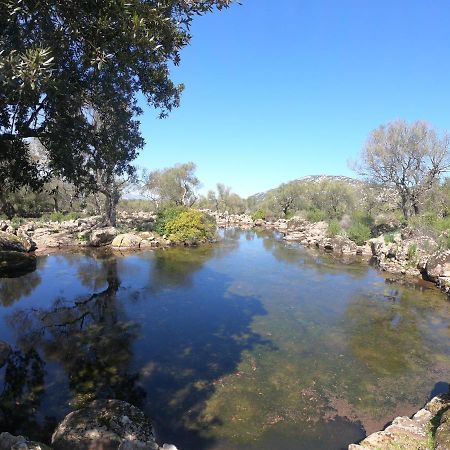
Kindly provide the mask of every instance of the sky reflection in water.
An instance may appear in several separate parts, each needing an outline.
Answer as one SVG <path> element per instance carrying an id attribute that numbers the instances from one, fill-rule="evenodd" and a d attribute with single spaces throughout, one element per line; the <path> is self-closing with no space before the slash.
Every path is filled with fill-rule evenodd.
<path id="1" fill-rule="evenodd" d="M 178 248 L 116 256 L 106 253 L 66 253 L 39 258 L 37 271 L 19 278 L 0 280 L 0 338 L 13 344 L 14 351 L 5 368 L 0 369 L 0 428 L 47 440 L 53 426 L 72 408 L 80 407 L 95 398 L 120 398 L 143 408 L 154 420 L 160 439 L 176 443 L 182 450 L 225 449 L 339 449 L 379 428 L 398 414 L 409 414 L 422 405 L 433 391 L 445 389 L 450 366 L 450 303 L 435 289 L 391 283 L 371 267 L 355 262 L 345 262 L 284 242 L 269 232 L 227 230 L 222 243 L 193 249 Z"/>

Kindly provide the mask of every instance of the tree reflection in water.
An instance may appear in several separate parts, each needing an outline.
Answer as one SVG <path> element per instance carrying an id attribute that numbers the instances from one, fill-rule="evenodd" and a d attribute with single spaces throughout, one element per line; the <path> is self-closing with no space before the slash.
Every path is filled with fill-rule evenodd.
<path id="1" fill-rule="evenodd" d="M 46 310 L 42 309 L 20 310 L 9 316 L 8 321 L 17 334 L 17 344 L 24 356 L 12 358 L 8 363 L 6 373 L 14 382 L 5 383 L 5 402 L 2 402 L 2 408 L 7 414 L 8 406 L 20 401 L 23 392 L 30 390 L 29 383 L 33 384 L 32 397 L 36 403 L 40 391 L 35 385 L 43 386 L 43 363 L 37 351 L 41 350 L 46 360 L 60 363 L 67 374 L 71 394 L 70 407 L 77 408 L 96 398 L 115 398 L 127 401 L 138 406 L 144 401 L 145 393 L 139 386 L 139 375 L 128 370 L 133 355 L 132 346 L 138 334 L 138 327 L 135 323 L 123 320 L 124 314 L 116 297 L 121 283 L 117 271 L 117 261 L 114 257 L 101 260 L 106 282 L 106 288 L 86 298 L 81 298 L 68 302 L 61 298 L 56 300 L 51 308 Z M 31 421 L 36 412 L 36 407 L 26 409 L 24 413 Z M 30 425 L 24 422 L 18 429 L 30 429 Z"/>

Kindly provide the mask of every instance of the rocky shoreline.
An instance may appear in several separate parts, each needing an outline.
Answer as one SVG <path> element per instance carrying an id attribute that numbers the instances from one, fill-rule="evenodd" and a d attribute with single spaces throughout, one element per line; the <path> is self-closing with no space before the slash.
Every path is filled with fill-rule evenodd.
<path id="1" fill-rule="evenodd" d="M 446 450 L 450 449 L 450 394 L 444 394 L 433 398 L 421 409 L 411 417 L 397 417 L 383 430 L 372 434 L 365 438 L 358 444 L 353 444 L 349 445 L 348 450 L 394 450 L 400 449 L 405 450 Z"/>
<path id="2" fill-rule="evenodd" d="M 450 297 L 450 250 L 442 250 L 437 243 L 430 237 L 418 234 L 407 228 L 393 233 L 381 234 L 377 237 L 370 239 L 363 245 L 358 245 L 347 237 L 339 235 L 332 237 L 328 235 L 328 224 L 324 222 L 309 222 L 299 217 L 294 217 L 288 220 L 281 219 L 272 222 L 259 219 L 254 221 L 248 214 L 233 215 L 209 213 L 214 216 L 219 227 L 237 227 L 247 229 L 255 228 L 276 230 L 282 233 L 284 240 L 299 243 L 305 246 L 318 248 L 324 251 L 344 256 L 358 256 L 367 261 L 372 263 L 381 270 L 393 274 L 432 282 Z"/>
<path id="3" fill-rule="evenodd" d="M 392 234 L 389 241 L 382 235 L 369 240 L 363 245 L 358 245 L 345 236 L 328 236 L 328 223 L 322 222 L 311 223 L 299 217 L 271 222 L 253 219 L 247 215 L 224 215 L 208 212 L 215 217 L 218 228 L 233 227 L 245 229 L 266 229 L 280 231 L 286 241 L 295 242 L 344 256 L 358 256 L 367 261 L 372 261 L 382 270 L 394 274 L 419 278 L 433 282 L 450 296 L 450 250 L 439 250 L 437 244 L 427 236 L 416 235 L 407 229 Z M 95 216 L 58 223 L 54 222 L 27 221 L 14 228 L 13 223 L 6 221 L 0 222 L 0 277 L 34 270 L 36 266 L 36 254 L 70 248 L 109 247 L 117 251 L 167 247 L 176 244 L 150 230 L 156 217 L 149 213 L 121 214 L 118 228 L 104 227 L 101 217 Z M 53 436 L 52 443 L 53 450 L 69 448 L 79 449 L 160 450 L 173 450 L 177 448 L 166 444 L 162 448 L 156 443 L 151 425 L 143 413 L 132 406 L 115 400 L 98 400 L 82 410 L 73 412 L 59 425 Z M 405 417 L 395 419 L 385 430 L 370 435 L 360 443 L 350 445 L 349 450 L 397 449 L 424 449 L 433 448 L 440 450 L 450 448 L 450 396 L 436 397 L 411 418 Z M 0 437 L 0 450 L 52 450 L 48 446 L 30 441 L 23 437 L 2 433 Z M 7 344 L 0 342 L 0 368 L 4 365 L 11 350 Z M 436 439 L 436 445 L 429 447 L 429 439 Z"/>
<path id="4" fill-rule="evenodd" d="M 23 436 L 14 436 L 7 432 L 0 433 L 0 450 L 144 450 L 178 450 L 174 445 L 169 444 L 157 445 L 152 425 L 149 419 L 137 408 L 123 401 L 117 400 L 95 400 L 84 408 L 74 411 L 67 415 L 56 428 L 51 439 L 51 446 L 30 440 Z"/>

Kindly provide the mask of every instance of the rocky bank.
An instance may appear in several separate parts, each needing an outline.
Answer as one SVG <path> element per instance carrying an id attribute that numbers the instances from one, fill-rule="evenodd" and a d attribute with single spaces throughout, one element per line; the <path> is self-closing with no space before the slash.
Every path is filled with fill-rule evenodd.
<path id="1" fill-rule="evenodd" d="M 398 417 L 382 431 L 371 434 L 358 444 L 351 444 L 348 448 L 348 450 L 449 450 L 450 448 L 450 395 L 446 394 L 435 397 L 430 401 L 412 417 Z"/>
<path id="2" fill-rule="evenodd" d="M 328 235 L 328 224 L 324 222 L 310 222 L 300 217 L 294 217 L 288 220 L 281 219 L 271 222 L 260 219 L 254 220 L 247 214 L 237 215 L 221 214 L 209 212 L 214 216 L 219 227 L 228 227 L 232 226 L 247 229 L 251 228 L 274 229 L 282 233 L 286 241 L 297 242 L 303 245 L 316 247 L 325 251 L 346 256 L 358 256 L 365 260 L 373 262 L 380 270 L 395 274 L 423 279 L 433 282 L 450 296 L 450 250 L 440 249 L 438 243 L 430 237 L 419 234 L 408 228 L 394 233 L 383 234 L 369 240 L 362 245 L 358 245 L 347 237 L 339 235 L 332 237 Z"/>
<path id="3" fill-rule="evenodd" d="M 161 446 L 157 444 L 151 422 L 139 409 L 125 402 L 118 400 L 96 400 L 84 408 L 72 412 L 66 416 L 62 422 L 58 425 L 51 438 L 51 447 L 44 444 L 32 441 L 22 436 L 14 436 L 6 432 L 0 433 L 0 450 L 178 450 L 174 445 L 168 444 Z"/>

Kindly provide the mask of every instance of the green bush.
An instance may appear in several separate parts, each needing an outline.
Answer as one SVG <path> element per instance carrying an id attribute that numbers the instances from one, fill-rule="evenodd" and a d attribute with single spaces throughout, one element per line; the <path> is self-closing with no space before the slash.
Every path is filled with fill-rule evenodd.
<path id="1" fill-rule="evenodd" d="M 388 233 L 384 235 L 384 241 L 386 244 L 393 243 L 394 243 L 394 239 L 395 237 L 393 233 Z"/>
<path id="2" fill-rule="evenodd" d="M 53 212 L 49 214 L 44 215 L 41 217 L 45 220 L 48 220 L 54 222 L 61 222 L 70 220 L 74 220 L 78 219 L 84 215 L 79 212 L 74 212 L 76 211 L 67 213 L 59 212 Z"/>
<path id="3" fill-rule="evenodd" d="M 257 220 L 265 220 L 266 216 L 266 212 L 262 209 L 258 209 L 252 213 L 251 216 L 254 221 Z"/>
<path id="4" fill-rule="evenodd" d="M 347 231 L 347 236 L 358 245 L 362 245 L 371 238 L 371 229 L 367 225 L 363 223 L 357 222 L 350 227 Z"/>
<path id="5" fill-rule="evenodd" d="M 182 212 L 176 217 L 166 222 L 165 227 L 165 231 L 171 241 L 182 242 L 192 245 L 212 239 L 214 237 L 216 228 L 214 220 L 206 214 L 193 209 L 189 209 Z"/>
<path id="6" fill-rule="evenodd" d="M 155 231 L 161 235 L 168 234 L 166 228 L 167 223 L 179 217 L 180 214 L 188 210 L 185 206 L 177 206 L 173 205 L 164 207 L 157 212 L 157 216 L 154 227 Z"/>
<path id="7" fill-rule="evenodd" d="M 328 227 L 327 234 L 329 237 L 333 237 L 339 235 L 341 232 L 342 231 L 340 223 L 335 219 L 334 219 L 329 222 Z"/>
<path id="8" fill-rule="evenodd" d="M 307 220 L 311 222 L 319 222 L 325 220 L 326 216 L 326 213 L 323 211 L 319 209 L 312 209 L 308 211 L 307 216 Z"/>
<path id="9" fill-rule="evenodd" d="M 407 253 L 408 259 L 413 259 L 416 257 L 417 253 L 417 245 L 414 243 L 413 243 L 409 245 Z"/>
<path id="10" fill-rule="evenodd" d="M 369 228 L 371 228 L 374 224 L 374 218 L 367 212 L 363 210 L 357 210 L 352 213 L 352 222 L 364 225 Z"/>

